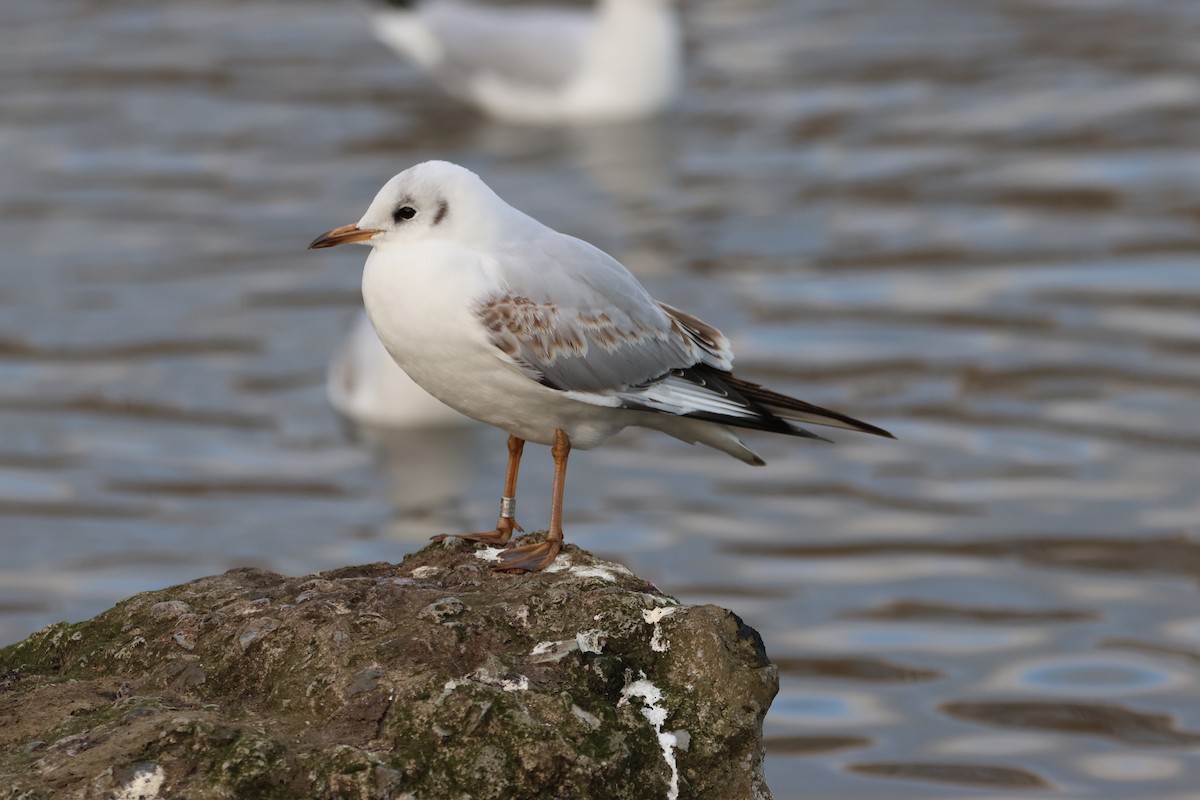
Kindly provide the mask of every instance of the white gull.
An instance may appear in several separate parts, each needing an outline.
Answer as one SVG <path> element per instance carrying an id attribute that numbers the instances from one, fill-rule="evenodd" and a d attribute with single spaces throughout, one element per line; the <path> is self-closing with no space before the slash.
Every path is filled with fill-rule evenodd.
<path id="1" fill-rule="evenodd" d="M 435 80 L 447 93 L 499 119 L 522 123 L 607 122 L 652 116 L 671 103 L 680 82 L 682 52 L 681 35 L 672 0 L 599 0 L 593 9 L 536 6 L 498 7 L 457 0 L 371 0 L 368 6 L 376 36 Z"/>
<path id="2" fill-rule="evenodd" d="M 689 314 L 654 300 L 627 269 L 603 251 L 581 240 L 557 232 L 505 203 L 474 173 L 448 162 L 430 161 L 411 168 L 388 180 L 359 222 L 333 229 L 312 241 L 312 249 L 354 242 L 371 245 L 361 284 L 367 313 L 386 350 L 419 386 L 461 413 L 509 433 L 509 460 L 497 529 L 461 537 L 505 546 L 517 525 L 514 516 L 517 475 L 525 441 L 552 446 L 555 465 L 550 524 L 545 542 L 504 550 L 497 569 L 540 570 L 552 563 L 562 543 L 562 501 L 569 450 L 593 448 L 629 425 L 652 428 L 687 442 L 709 445 L 754 466 L 766 463 L 735 435 L 735 427 L 820 439 L 799 423 L 838 427 L 891 437 L 880 428 L 734 377 L 729 342 L 720 331 Z"/>

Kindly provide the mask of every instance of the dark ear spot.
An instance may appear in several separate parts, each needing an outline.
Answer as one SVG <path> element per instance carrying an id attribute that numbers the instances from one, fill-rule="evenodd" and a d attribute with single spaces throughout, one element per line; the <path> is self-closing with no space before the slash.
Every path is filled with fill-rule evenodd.
<path id="1" fill-rule="evenodd" d="M 435 226 L 442 222 L 446 217 L 448 213 L 448 203 L 444 199 L 439 201 L 438 207 L 431 225 Z"/>

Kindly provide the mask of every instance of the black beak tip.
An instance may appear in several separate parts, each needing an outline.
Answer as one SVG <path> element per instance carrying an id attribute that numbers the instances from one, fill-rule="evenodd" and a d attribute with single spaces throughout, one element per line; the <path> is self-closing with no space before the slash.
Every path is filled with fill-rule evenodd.
<path id="1" fill-rule="evenodd" d="M 349 243 L 364 243 L 380 232 L 379 230 L 359 228 L 356 224 L 350 224 L 326 232 L 320 235 L 309 244 L 308 249 L 322 249 Z"/>

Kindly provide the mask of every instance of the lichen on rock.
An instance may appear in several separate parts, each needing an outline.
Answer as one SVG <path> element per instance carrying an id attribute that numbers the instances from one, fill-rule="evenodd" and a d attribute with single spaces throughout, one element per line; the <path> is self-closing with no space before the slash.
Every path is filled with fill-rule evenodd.
<path id="1" fill-rule="evenodd" d="M 771 797 L 762 775 L 761 721 L 777 689 L 777 672 L 767 659 L 758 635 L 731 612 L 712 606 L 683 606 L 620 566 L 568 545 L 550 570 L 530 575 L 497 574 L 483 558 L 488 551 L 456 541 L 424 548 L 400 563 L 348 567 L 298 579 L 246 568 L 131 598 L 92 620 L 76 624 L 58 623 L 0 651 L 0 798 L 53 798 L 411 798 L 415 800 L 558 798 L 748 800 Z"/>

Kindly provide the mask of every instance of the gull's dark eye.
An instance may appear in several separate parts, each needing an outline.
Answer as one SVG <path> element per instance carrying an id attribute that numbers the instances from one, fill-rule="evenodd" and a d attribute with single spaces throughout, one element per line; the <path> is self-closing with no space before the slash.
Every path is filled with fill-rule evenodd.
<path id="1" fill-rule="evenodd" d="M 393 214 L 393 219 L 397 224 L 405 220 L 412 219 L 417 213 L 416 209 L 407 205 L 404 205 L 397 207 Z"/>

